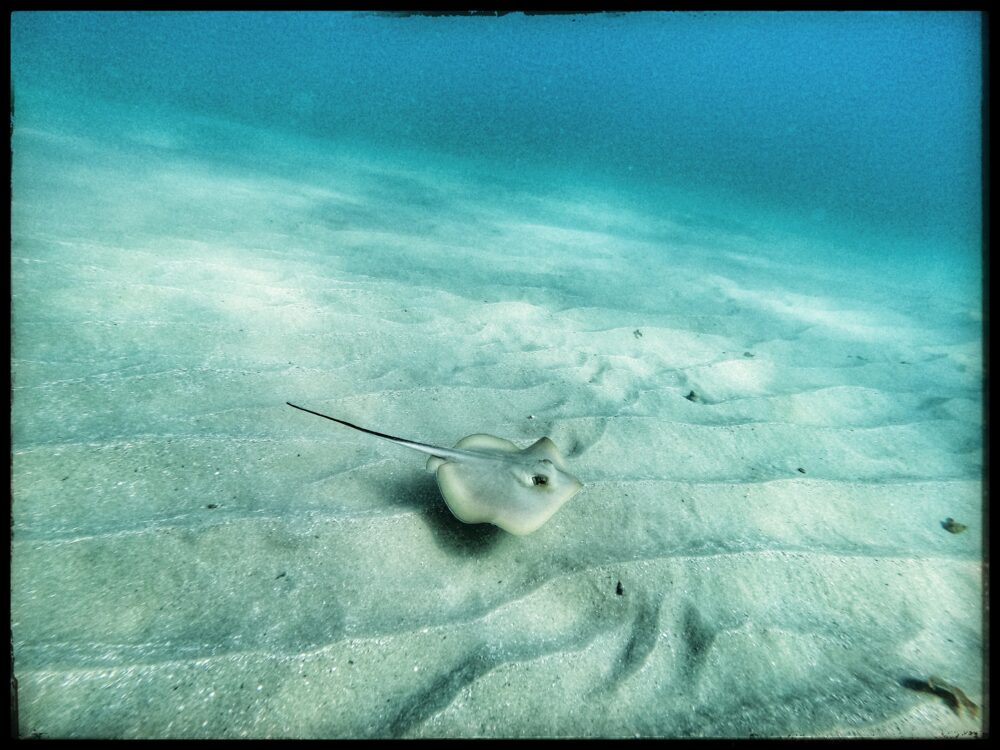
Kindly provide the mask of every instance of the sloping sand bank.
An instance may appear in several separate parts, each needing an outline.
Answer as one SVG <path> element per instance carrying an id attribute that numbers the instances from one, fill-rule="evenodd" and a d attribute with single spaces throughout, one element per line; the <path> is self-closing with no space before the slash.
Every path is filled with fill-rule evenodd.
<path id="1" fill-rule="evenodd" d="M 178 119 L 154 129 L 140 119 L 90 131 L 34 117 L 28 103 L 15 136 L 13 227 L 13 509 L 12 614 L 21 733 L 58 737 L 937 736 L 977 732 L 981 722 L 917 686 L 935 674 L 982 704 L 981 330 L 978 299 L 831 261 L 827 266 L 779 233 L 712 222 L 727 211 L 641 213 L 595 186 L 554 186 L 542 177 L 499 178 L 481 165 L 440 164 L 427 155 L 373 156 L 207 121 Z M 489 432 L 523 445 L 549 434 L 587 487 L 538 532 L 523 538 L 455 521 L 445 508 L 420 456 L 287 408 L 286 400 L 413 440 L 450 445 L 468 433 Z M 968 527 L 959 534 L 944 529 L 948 517 Z"/>

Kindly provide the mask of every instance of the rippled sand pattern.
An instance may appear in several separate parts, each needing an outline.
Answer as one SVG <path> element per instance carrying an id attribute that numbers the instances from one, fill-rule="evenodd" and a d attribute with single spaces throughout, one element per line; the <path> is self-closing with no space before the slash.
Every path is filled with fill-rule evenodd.
<path id="1" fill-rule="evenodd" d="M 12 619 L 21 734 L 54 737 L 513 737 L 953 735 L 977 732 L 981 724 L 915 684 L 937 674 L 982 706 L 981 335 L 977 301 L 910 291 L 901 282 L 821 266 L 769 238 L 693 215 L 644 216 L 581 189 L 491 179 L 482 166 L 459 169 L 325 151 L 322 144 L 260 149 L 261 163 L 214 162 L 190 150 L 208 131 L 243 144 L 264 136 L 218 124 L 179 122 L 162 134 L 137 127 L 118 140 L 35 125 L 16 131 L 13 216 L 13 496 Z M 534 535 L 522 538 L 453 520 L 419 456 L 288 409 L 286 399 L 415 441 L 446 444 L 480 430 L 525 445 L 548 434 L 587 487 Z M 969 528 L 954 535 L 941 526 L 950 516 Z"/>

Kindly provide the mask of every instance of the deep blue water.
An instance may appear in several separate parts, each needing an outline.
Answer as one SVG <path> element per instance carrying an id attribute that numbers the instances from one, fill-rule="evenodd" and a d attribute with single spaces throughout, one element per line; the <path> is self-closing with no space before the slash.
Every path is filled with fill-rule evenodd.
<path id="1" fill-rule="evenodd" d="M 410 147 L 517 168 L 526 165 L 550 167 L 567 179 L 616 185 L 649 204 L 660 188 L 688 191 L 770 214 L 805 231 L 837 238 L 897 238 L 926 249 L 977 258 L 981 218 L 980 194 L 981 20 L 972 12 L 840 13 L 656 13 L 581 16 L 391 17 L 352 13 L 144 13 L 17 13 L 12 21 L 12 66 L 15 85 L 143 104 L 148 102 L 380 148 Z"/>

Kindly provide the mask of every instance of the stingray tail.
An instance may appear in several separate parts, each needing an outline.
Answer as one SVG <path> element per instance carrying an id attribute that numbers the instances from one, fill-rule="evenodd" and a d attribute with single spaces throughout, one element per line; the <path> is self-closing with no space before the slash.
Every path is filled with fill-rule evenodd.
<path id="1" fill-rule="evenodd" d="M 463 452 L 452 449 L 446 449 L 408 440 L 362 427 L 349 422 L 296 405 L 286 401 L 286 404 L 301 411 L 321 417 L 364 433 L 390 441 L 403 446 L 411 448 L 420 452 L 448 460 Z"/>

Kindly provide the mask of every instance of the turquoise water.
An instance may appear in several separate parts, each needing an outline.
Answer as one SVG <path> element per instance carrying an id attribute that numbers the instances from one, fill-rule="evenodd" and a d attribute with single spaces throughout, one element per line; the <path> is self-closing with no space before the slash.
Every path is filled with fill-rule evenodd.
<path id="1" fill-rule="evenodd" d="M 64 737 L 935 736 L 980 732 L 982 726 L 925 686 L 934 675 L 983 703 L 982 554 L 981 18 L 977 13 L 656 13 L 565 16 L 435 17 L 349 13 L 14 13 L 11 28 L 14 114 L 12 232 L 13 521 L 12 616 L 21 734 Z M 285 400 L 418 442 L 448 445 L 479 431 L 525 446 L 548 434 L 586 487 L 542 528 L 524 539 L 452 519 L 418 457 L 284 407 Z"/>
<path id="2" fill-rule="evenodd" d="M 394 149 L 404 146 L 497 164 L 506 169 L 543 165 L 574 182 L 599 180 L 641 195 L 654 188 L 703 191 L 796 221 L 817 232 L 897 235 L 965 252 L 979 242 L 981 62 L 979 17 L 974 13 L 680 13 L 480 18 L 391 18 L 357 14 L 21 14 L 12 25 L 14 81 L 27 89 L 45 87 L 142 106 L 153 103 L 270 128 Z"/>

